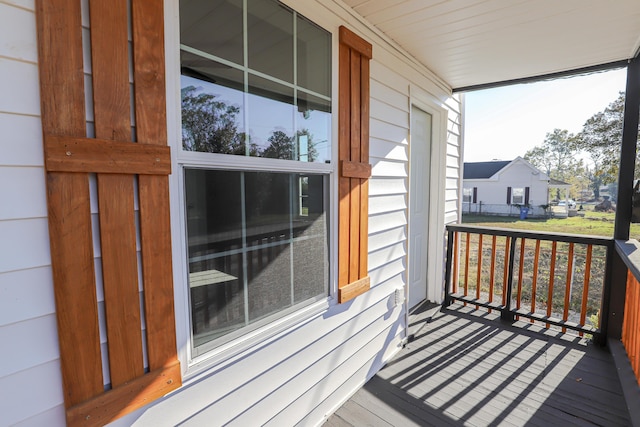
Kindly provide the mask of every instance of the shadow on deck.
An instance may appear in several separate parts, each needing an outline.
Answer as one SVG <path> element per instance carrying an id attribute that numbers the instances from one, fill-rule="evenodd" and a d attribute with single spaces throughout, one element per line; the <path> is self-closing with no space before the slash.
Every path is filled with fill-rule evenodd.
<path id="1" fill-rule="evenodd" d="M 499 321 L 499 314 L 477 311 L 455 304 L 443 312 L 435 312 L 431 322 L 422 326 L 423 313 L 411 316 L 414 339 L 383 369 L 327 420 L 326 426 L 372 426 L 449 425 L 482 426 L 509 425 L 514 426 L 631 425 L 615 366 L 609 352 L 575 336 L 558 334 L 525 322 L 516 322 L 512 325 Z"/>

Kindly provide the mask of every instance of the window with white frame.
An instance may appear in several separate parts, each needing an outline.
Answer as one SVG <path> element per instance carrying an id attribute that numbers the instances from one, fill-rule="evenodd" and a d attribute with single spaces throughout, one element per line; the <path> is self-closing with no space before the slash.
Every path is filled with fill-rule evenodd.
<path id="1" fill-rule="evenodd" d="M 463 202 L 467 203 L 471 203 L 473 190 L 472 188 L 463 188 Z"/>
<path id="2" fill-rule="evenodd" d="M 331 34 L 275 0 L 182 0 L 180 4 L 182 135 L 181 163 L 183 174 L 192 335 L 195 354 L 199 354 L 223 341 L 227 341 L 328 296 L 328 201 L 331 161 Z"/>
<path id="3" fill-rule="evenodd" d="M 514 188 L 516 187 L 512 188 L 511 197 L 511 203 L 514 204 L 524 204 L 525 190 L 524 188 Z"/>

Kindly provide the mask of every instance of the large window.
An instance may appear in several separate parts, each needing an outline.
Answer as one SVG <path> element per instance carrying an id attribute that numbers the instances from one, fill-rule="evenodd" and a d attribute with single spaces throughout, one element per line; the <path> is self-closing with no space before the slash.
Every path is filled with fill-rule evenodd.
<path id="1" fill-rule="evenodd" d="M 200 354 L 220 342 L 235 338 L 250 330 L 326 297 L 328 293 L 328 196 L 331 165 L 331 34 L 276 1 L 270 0 L 182 0 L 180 6 L 181 37 L 182 143 L 181 165 L 183 171 L 192 332 L 195 354 Z"/>

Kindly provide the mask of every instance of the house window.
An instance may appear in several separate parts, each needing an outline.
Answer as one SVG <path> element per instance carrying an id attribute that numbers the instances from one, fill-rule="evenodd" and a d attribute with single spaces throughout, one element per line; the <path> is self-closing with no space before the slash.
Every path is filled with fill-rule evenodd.
<path id="1" fill-rule="evenodd" d="M 524 204 L 525 189 L 523 188 L 514 188 L 516 187 L 512 188 L 511 196 L 511 203 L 514 204 Z"/>
<path id="2" fill-rule="evenodd" d="M 472 199 L 472 188 L 463 188 L 463 202 L 466 203 L 471 203 Z"/>
<path id="3" fill-rule="evenodd" d="M 331 165 L 331 34 L 276 1 L 202 0 L 180 2 L 181 44 L 182 150 L 180 161 L 183 170 L 192 336 L 195 355 L 328 296 L 328 226 L 327 219 Z"/>

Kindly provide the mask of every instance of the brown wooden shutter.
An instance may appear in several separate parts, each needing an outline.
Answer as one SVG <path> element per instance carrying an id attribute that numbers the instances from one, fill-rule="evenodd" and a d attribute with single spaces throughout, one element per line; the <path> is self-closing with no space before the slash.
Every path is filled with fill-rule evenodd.
<path id="1" fill-rule="evenodd" d="M 477 203 L 477 187 L 473 187 L 473 196 L 472 201 L 473 203 Z"/>
<path id="2" fill-rule="evenodd" d="M 506 203 L 509 204 L 511 204 L 511 193 L 512 187 L 507 187 L 507 199 Z"/>
<path id="3" fill-rule="evenodd" d="M 181 385 L 181 370 L 177 357 L 170 243 L 168 175 L 171 171 L 170 154 L 166 139 L 166 127 L 163 30 L 163 0 L 133 0 L 130 12 L 126 0 L 92 0 L 90 6 L 92 79 L 95 138 L 87 138 L 86 130 L 82 35 L 80 0 L 38 0 L 36 5 L 41 93 L 41 101 L 51 253 L 66 414 L 68 425 L 103 425 L 156 399 Z M 108 391 L 104 386 L 98 319 L 89 179 L 91 173 L 96 173 L 98 186 L 99 232 L 110 379 Z M 129 12 L 132 19 L 134 87 L 133 106 L 130 94 L 128 24 Z M 138 266 L 134 201 L 134 188 L 137 184 L 138 190 L 142 266 Z M 144 315 L 146 330 L 147 368 L 145 372 L 141 319 Z M 135 111 L 136 144 L 132 137 L 131 108 Z M 141 314 L 139 287 L 143 289 L 144 308 Z M 138 269 L 142 271 L 142 284 L 138 283 Z"/>
<path id="4" fill-rule="evenodd" d="M 530 187 L 525 187 L 524 204 L 524 205 L 528 205 L 529 203 L 530 191 Z"/>
<path id="5" fill-rule="evenodd" d="M 339 238 L 339 267 L 338 294 L 339 302 L 345 302 L 365 292 L 370 289 L 370 279 L 368 275 L 368 179 L 371 175 L 371 166 L 369 162 L 369 62 L 372 56 L 372 45 L 344 27 L 340 27 L 339 32 L 340 43 L 339 52 Z"/>

